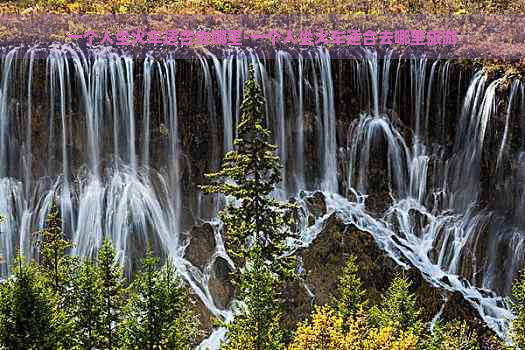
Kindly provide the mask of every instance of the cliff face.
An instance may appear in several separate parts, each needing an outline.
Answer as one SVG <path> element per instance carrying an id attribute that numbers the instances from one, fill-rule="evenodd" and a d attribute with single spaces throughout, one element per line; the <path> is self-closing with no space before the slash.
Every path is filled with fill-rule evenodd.
<path id="1" fill-rule="evenodd" d="M 326 302 L 346 253 L 358 255 L 371 300 L 376 300 L 400 265 L 408 265 L 415 282 L 421 280 L 422 295 L 432 295 L 427 314 L 432 318 L 442 306 L 432 286 L 469 295 L 469 299 L 486 320 L 493 320 L 492 328 L 502 332 L 508 315 L 499 295 L 506 295 L 523 262 L 525 160 L 522 116 L 525 111 L 525 96 L 522 82 L 495 79 L 451 61 L 379 59 L 368 49 L 356 60 L 331 59 L 329 52 L 317 50 L 306 55 L 281 53 L 265 61 L 254 53 L 236 52 L 224 60 L 202 53 L 199 60 L 139 60 L 93 52 L 86 59 L 73 50 L 51 49 L 46 60 L 36 59 L 20 49 L 12 49 L 0 65 L 0 208 L 8 219 L 1 226 L 0 248 L 5 252 L 6 264 L 0 264 L 1 274 L 7 274 L 17 245 L 29 257 L 34 253 L 30 233 L 40 229 L 53 200 L 60 206 L 65 229 L 77 246 L 74 254 L 92 255 L 104 234 L 116 242 L 122 264 L 131 271 L 149 241 L 161 256 L 176 258 L 179 268 L 199 297 L 200 306 L 220 318 L 225 316 L 234 291 L 226 278 L 233 266 L 224 252 L 219 225 L 212 220 L 223 204 L 221 198 L 201 194 L 197 186 L 205 182 L 204 173 L 217 169 L 224 154 L 232 148 L 244 81 L 249 64 L 254 64 L 266 99 L 267 125 L 272 131 L 283 166 L 283 182 L 277 192 L 282 199 L 295 198 L 309 208 L 305 213 L 309 226 L 300 228 L 305 234 L 326 213 L 331 213 L 311 247 L 300 250 L 305 269 L 310 271 L 305 280 L 318 302 Z M 300 288 L 290 289 L 289 299 L 301 310 L 287 315 L 306 315 L 309 298 Z M 303 191 L 323 190 L 323 194 L 301 197 Z"/>
<path id="2" fill-rule="evenodd" d="M 394 276 L 401 274 L 409 278 L 413 285 L 412 292 L 416 294 L 419 306 L 423 309 L 422 320 L 428 322 L 438 318 L 442 321 L 461 320 L 477 331 L 480 344 L 489 349 L 494 332 L 486 325 L 478 311 L 460 292 L 450 291 L 430 283 L 421 272 L 406 259 L 402 259 L 407 267 L 402 267 L 379 246 L 372 234 L 345 223 L 335 212 L 328 214 L 323 193 L 317 192 L 304 199 L 308 204 L 310 225 L 314 225 L 316 221 L 321 227 L 315 238 L 305 247 L 298 249 L 297 254 L 302 272 L 295 281 L 288 283 L 285 287 L 282 295 L 284 307 L 284 326 L 291 329 L 311 314 L 314 305 L 322 305 L 330 303 L 333 298 L 337 298 L 337 282 L 348 256 L 356 256 L 359 270 L 358 274 L 366 290 L 366 296 L 371 304 L 377 304 L 386 291 Z M 191 241 L 186 252 L 186 258 L 205 270 L 207 263 L 197 263 L 198 259 L 209 262 L 213 257 L 213 252 L 201 238 L 206 235 L 213 235 L 213 230 L 207 225 L 196 227 L 192 230 Z M 210 280 L 210 290 L 219 306 L 227 307 L 235 295 L 234 287 L 229 283 L 227 273 L 231 269 L 225 264 L 221 264 L 219 259 L 218 268 Z M 201 315 L 201 320 L 208 334 L 211 330 L 213 316 L 198 302 L 197 309 Z M 202 230 L 209 230 L 204 235 Z"/>
<path id="3" fill-rule="evenodd" d="M 308 246 L 298 251 L 305 272 L 304 279 L 304 285 L 311 292 L 310 303 L 302 302 L 297 306 L 292 302 L 287 310 L 289 316 L 294 315 L 289 319 L 296 321 L 305 317 L 311 309 L 312 303 L 321 304 L 329 303 L 332 297 L 337 298 L 337 280 L 346 261 L 350 255 L 355 256 L 359 271 L 359 276 L 366 290 L 368 298 L 371 304 L 377 304 L 395 275 L 402 274 L 408 277 L 413 283 L 413 291 L 416 295 L 419 305 L 423 310 L 423 320 L 429 322 L 438 316 L 442 321 L 455 320 L 463 320 L 479 332 L 482 342 L 487 342 L 494 333 L 486 326 L 479 313 L 459 292 L 451 292 L 437 286 L 428 281 L 422 273 L 406 259 L 401 260 L 406 264 L 405 269 L 383 250 L 379 246 L 375 239 L 371 234 L 352 225 L 345 224 L 335 212 L 324 217 L 322 228 L 316 237 Z M 298 292 L 292 287 L 292 295 Z M 317 199 L 322 196 L 317 194 Z"/>

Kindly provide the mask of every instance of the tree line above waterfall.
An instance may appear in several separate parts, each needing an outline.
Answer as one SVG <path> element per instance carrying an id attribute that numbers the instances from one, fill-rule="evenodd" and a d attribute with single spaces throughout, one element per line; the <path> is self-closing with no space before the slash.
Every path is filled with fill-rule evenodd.
<path id="1" fill-rule="evenodd" d="M 347 257 L 331 300 L 323 305 L 316 305 L 311 315 L 291 329 L 283 325 L 284 311 L 287 301 L 284 291 L 288 282 L 300 280 L 305 272 L 298 270 L 299 261 L 289 249 L 287 241 L 295 236 L 297 220 L 297 204 L 277 201 L 272 195 L 281 179 L 279 158 L 275 154 L 276 146 L 270 143 L 270 133 L 264 124 L 264 99 L 251 69 L 246 85 L 234 150 L 226 154 L 221 169 L 207 175 L 209 183 L 202 186 L 203 192 L 230 196 L 220 217 L 223 222 L 227 252 L 238 268 L 230 275 L 236 287 L 236 303 L 232 306 L 235 316 L 232 322 L 218 320 L 218 325 L 229 330 L 220 348 L 231 350 L 320 349 L 329 350 L 392 349 L 421 350 L 456 349 L 503 349 L 507 347 L 497 337 L 485 337 L 461 320 L 425 322 L 409 276 L 397 274 L 377 303 L 371 301 L 358 274 L 358 262 L 354 256 Z M 196 345 L 201 332 L 189 288 L 168 259 L 163 263 L 151 253 L 147 253 L 138 272 L 127 279 L 121 268 L 115 265 L 115 252 L 109 241 L 104 241 L 94 258 L 82 261 L 67 254 L 72 245 L 62 232 L 59 209 L 55 208 L 49 214 L 46 228 L 36 233 L 39 253 L 31 262 L 17 256 L 12 276 L 0 284 L 0 346 L 7 349 L 190 349 Z M 525 348 L 525 277 L 514 288 L 510 302 L 517 317 L 512 323 L 510 335 L 515 347 Z"/>

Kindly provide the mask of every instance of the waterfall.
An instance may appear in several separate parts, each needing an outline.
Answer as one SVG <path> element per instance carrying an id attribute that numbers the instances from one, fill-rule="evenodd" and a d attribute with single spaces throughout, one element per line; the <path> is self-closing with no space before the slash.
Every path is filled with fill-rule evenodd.
<path id="1" fill-rule="evenodd" d="M 336 124 L 333 85 L 330 58 L 328 51 L 319 49 L 320 73 L 322 84 L 322 132 L 323 136 L 322 149 L 322 167 L 321 188 L 326 191 L 337 192 L 338 188 L 337 179 L 337 167 Z"/>
<path id="2" fill-rule="evenodd" d="M 196 187 L 206 181 L 202 174 L 217 169 L 223 156 L 233 148 L 248 66 L 253 64 L 266 101 L 266 122 L 279 148 L 283 181 L 275 195 L 285 199 L 307 191 L 322 190 L 328 199 L 328 208 L 349 223 L 372 234 L 380 246 L 401 264 L 408 259 L 435 285 L 460 292 L 475 306 L 491 327 L 503 336 L 511 316 L 502 297 L 509 294 L 512 282 L 524 263 L 525 225 L 521 214 L 525 205 L 524 84 L 517 80 L 502 91 L 503 79 L 491 80 L 484 71 L 464 72 L 454 62 L 421 58 L 395 60 L 391 50 L 381 59 L 373 49 L 363 49 L 359 59 L 336 62 L 326 48 L 293 52 L 277 51 L 274 58 L 265 58 L 255 50 L 227 49 L 222 55 L 200 50 L 195 59 L 177 59 L 176 52 L 164 59 L 148 56 L 142 61 L 101 48 L 86 52 L 67 46 L 55 46 L 49 49 L 9 49 L 0 63 L 0 213 L 5 219 L 0 225 L 1 275 L 8 275 L 17 249 L 26 257 L 38 256 L 32 233 L 43 228 L 53 202 L 59 204 L 64 230 L 76 245 L 72 253 L 85 258 L 93 256 L 105 237 L 114 243 L 119 261 L 129 274 L 149 243 L 161 256 L 173 259 L 177 268 L 212 314 L 222 319 L 231 318 L 231 310 L 218 308 L 209 287 L 214 260 L 221 257 L 233 266 L 226 253 L 217 214 L 226 199 L 205 197 Z M 216 252 L 204 268 L 193 266 L 184 256 L 191 226 L 208 221 L 215 229 Z M 304 227 L 301 244 L 307 245 L 316 234 L 316 228 Z M 225 335 L 223 330 L 218 330 L 210 343 Z M 504 110 L 498 110 L 502 99 L 506 102 Z"/>
<path id="3" fill-rule="evenodd" d="M 300 56 L 297 60 L 298 72 L 298 77 L 296 81 L 298 94 L 297 99 L 297 107 L 295 127 L 296 129 L 297 135 L 295 155 L 296 162 L 295 175 L 295 180 L 297 189 L 305 189 L 305 159 L 304 154 L 305 150 L 304 139 L 304 104 L 303 100 L 304 96 L 304 57 Z"/>
<path id="4" fill-rule="evenodd" d="M 279 146 L 278 153 L 282 163 L 281 178 L 284 179 L 282 183 L 282 189 L 286 194 L 287 178 L 287 174 L 286 170 L 288 161 L 287 146 L 286 124 L 285 113 L 285 104 L 287 100 L 285 96 L 285 70 L 290 74 L 291 69 L 290 59 L 285 51 L 278 51 L 276 59 L 276 84 L 275 93 L 276 97 L 275 102 L 276 109 L 275 124 L 275 135 L 277 143 Z"/>

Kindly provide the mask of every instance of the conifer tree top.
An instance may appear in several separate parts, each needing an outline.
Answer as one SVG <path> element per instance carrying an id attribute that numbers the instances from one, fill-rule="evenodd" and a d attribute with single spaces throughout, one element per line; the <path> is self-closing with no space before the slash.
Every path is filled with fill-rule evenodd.
<path id="1" fill-rule="evenodd" d="M 262 261 L 272 265 L 272 270 L 280 274 L 290 270 L 292 264 L 284 264 L 293 258 L 282 258 L 287 249 L 286 238 L 293 235 L 292 224 L 292 217 L 289 213 L 295 206 L 277 200 L 271 195 L 279 185 L 281 180 L 280 173 L 281 164 L 276 152 L 277 146 L 271 143 L 271 132 L 264 126 L 265 116 L 265 101 L 260 87 L 255 78 L 253 65 L 244 86 L 244 95 L 241 107 L 241 114 L 237 130 L 238 137 L 234 142 L 234 149 L 224 156 L 223 164 L 217 172 L 206 174 L 211 183 L 200 188 L 207 193 L 221 193 L 237 200 L 236 204 L 230 203 L 220 215 L 225 225 L 226 245 L 230 255 L 245 262 L 253 254 L 259 254 Z"/>

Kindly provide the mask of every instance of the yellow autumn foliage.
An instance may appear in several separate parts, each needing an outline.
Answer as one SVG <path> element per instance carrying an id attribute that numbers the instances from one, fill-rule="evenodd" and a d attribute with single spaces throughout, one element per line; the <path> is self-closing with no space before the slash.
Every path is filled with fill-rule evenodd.
<path id="1" fill-rule="evenodd" d="M 365 316 L 360 314 L 353 318 L 351 318 L 345 323 L 341 317 L 329 306 L 316 307 L 311 319 L 300 324 L 297 330 L 294 338 L 288 348 L 288 350 L 415 350 L 419 340 L 418 336 L 405 331 L 400 330 L 394 326 L 378 328 L 370 327 Z"/>
<path id="2" fill-rule="evenodd" d="M 393 350 L 415 350 L 418 342 L 418 337 L 407 332 L 398 331 L 393 327 L 385 327 L 383 328 L 372 328 L 367 331 L 363 345 L 364 346 L 358 349 L 375 350 L 382 350 L 386 349 Z"/>
<path id="3" fill-rule="evenodd" d="M 349 345 L 345 336 L 342 331 L 343 327 L 343 320 L 328 306 L 317 307 L 312 317 L 311 321 L 306 321 L 299 325 L 294 341 L 289 346 L 288 350 L 317 350 L 321 349 L 328 350 L 348 350 L 352 349 Z"/>

